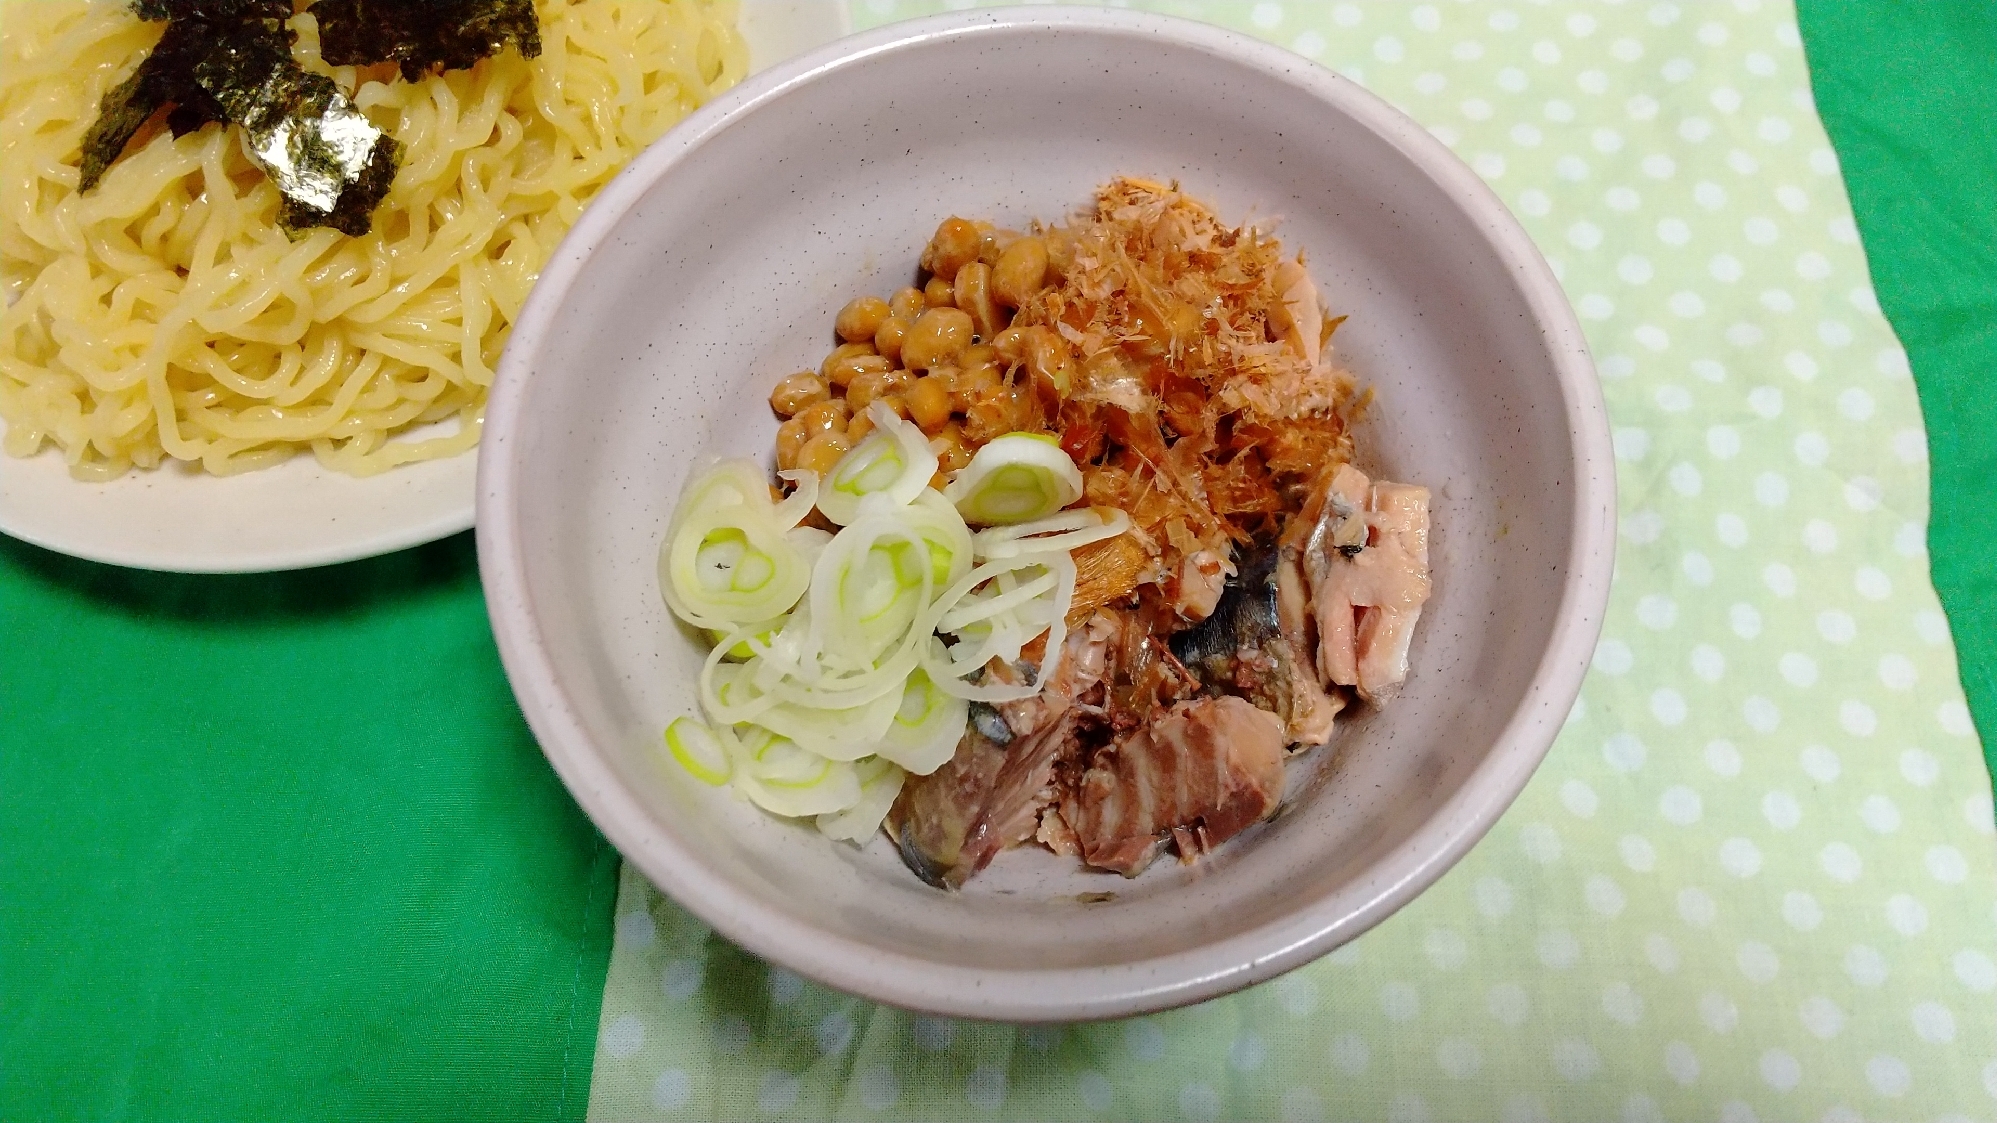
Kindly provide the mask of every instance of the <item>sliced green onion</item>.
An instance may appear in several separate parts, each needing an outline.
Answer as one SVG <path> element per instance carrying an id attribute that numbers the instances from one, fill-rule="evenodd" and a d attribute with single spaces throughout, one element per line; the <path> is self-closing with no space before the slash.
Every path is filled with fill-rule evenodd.
<path id="1" fill-rule="evenodd" d="M 830 838 L 864 844 L 879 828 L 899 793 L 907 774 L 893 763 L 880 758 L 870 758 L 855 765 L 861 788 L 860 798 L 850 807 L 840 812 L 820 814 L 817 818 L 818 828 Z"/>
<path id="2" fill-rule="evenodd" d="M 858 802 L 862 793 L 857 771 L 851 763 L 830 761 L 802 749 L 793 742 L 752 725 L 737 742 L 742 751 L 732 778 L 734 785 L 759 806 L 772 813 L 788 817 L 812 816 L 843 811 Z"/>
<path id="3" fill-rule="evenodd" d="M 892 547 L 904 543 L 916 558 L 927 558 L 930 549 L 924 537 L 904 524 L 898 512 L 871 514 L 842 529 L 820 556 L 811 573 L 809 595 L 811 620 L 821 651 L 836 652 L 857 662 L 874 663 L 895 648 L 909 645 L 911 628 L 933 595 L 935 584 L 932 564 L 906 564 Z"/>
<path id="4" fill-rule="evenodd" d="M 733 635 L 747 632 L 745 636 L 726 646 L 723 658 L 731 661 L 742 662 L 754 657 L 756 643 L 768 644 L 786 625 L 791 617 L 787 616 L 731 632 L 710 628 L 704 630 L 711 644 L 722 645 Z"/>
<path id="5" fill-rule="evenodd" d="M 727 631 L 776 618 L 789 611 L 803 595 L 810 580 L 810 568 L 803 549 L 786 537 L 761 469 L 746 460 L 724 461 L 689 481 L 661 549 L 659 566 L 662 593 L 675 614 L 696 627 Z"/>
<path id="6" fill-rule="evenodd" d="M 914 774 L 929 775 L 952 757 L 967 725 L 969 703 L 937 688 L 925 671 L 919 669 L 911 673 L 890 726 L 878 740 L 878 754 Z M 931 647 L 940 648 L 941 642 L 932 638 Z"/>
<path id="7" fill-rule="evenodd" d="M 823 758 L 835 761 L 855 761 L 874 753 L 895 723 L 903 699 L 889 690 L 873 701 L 845 709 L 828 709 L 781 702 L 763 712 L 757 719 L 758 724 Z"/>
<path id="8" fill-rule="evenodd" d="M 988 442 L 944 489 L 943 494 L 972 525 L 1016 524 L 1049 516 L 1081 498 L 1083 478 L 1071 459 L 1052 438 L 1044 434 L 1011 433 Z"/>
<path id="9" fill-rule="evenodd" d="M 1059 551 L 1065 552 L 1125 533 L 1131 525 L 1128 515 L 1121 510 L 1112 508 L 1090 508 L 1082 510 L 1064 511 L 1046 518 L 1010 526 L 995 527 L 977 532 L 973 537 L 975 551 L 980 560 L 991 560 L 1036 552 Z"/>
<path id="10" fill-rule="evenodd" d="M 672 757 L 689 773 L 702 782 L 714 786 L 721 786 L 728 782 L 733 771 L 733 762 L 730 754 L 710 728 L 690 718 L 680 717 L 669 723 L 664 732 L 664 741 Z"/>
<path id="11" fill-rule="evenodd" d="M 957 697 L 986 702 L 1018 701 L 1037 694 L 1057 669 L 1066 632 L 1065 618 L 1072 602 L 1076 575 L 1073 560 L 1064 553 L 1047 553 L 997 560 L 979 565 L 936 600 L 919 626 L 932 629 L 983 585 L 1020 570 L 1043 568 L 1055 575 L 1045 614 L 1031 613 L 1033 623 L 1023 626 L 1022 644 L 1045 631 L 1047 637 L 1045 657 L 1032 681 L 1016 685 L 998 684 L 974 684 L 964 680 L 984 666 L 950 652 L 946 657 L 930 647 L 921 664 L 938 688 Z M 1027 613 L 1025 605 L 989 618 L 992 622 L 1007 621 L 1019 628 L 1019 618 Z M 1001 585 L 999 596 L 1008 591 Z"/>
<path id="12" fill-rule="evenodd" d="M 792 494 L 774 505 L 773 512 L 781 528 L 787 531 L 797 528 L 816 506 L 820 487 L 820 480 L 817 473 L 804 469 L 792 469 L 779 472 L 778 477 L 795 485 Z"/>
<path id="13" fill-rule="evenodd" d="M 918 427 L 899 417 L 883 403 L 870 404 L 867 415 L 875 425 L 873 433 L 839 459 L 817 496 L 818 510 L 834 523 L 847 526 L 860 517 L 862 501 L 870 495 L 882 495 L 896 507 L 907 507 L 926 489 L 940 462 Z"/>

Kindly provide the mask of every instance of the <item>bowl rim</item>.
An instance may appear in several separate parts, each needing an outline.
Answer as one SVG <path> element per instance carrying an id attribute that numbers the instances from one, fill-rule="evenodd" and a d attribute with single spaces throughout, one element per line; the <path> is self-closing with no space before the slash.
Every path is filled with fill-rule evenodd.
<path id="1" fill-rule="evenodd" d="M 517 320 L 492 384 L 478 463 L 477 548 L 489 615 L 505 670 L 532 732 L 554 769 L 599 829 L 655 885 L 718 932 L 751 952 L 836 989 L 908 1009 L 943 1015 L 1020 1022 L 1093 1020 L 1156 1011 L 1210 998 L 1269 979 L 1323 955 L 1381 922 L 1437 880 L 1481 839 L 1522 791 L 1566 720 L 1590 661 L 1606 609 L 1616 541 L 1614 465 L 1605 403 L 1577 318 L 1545 258 L 1510 211 L 1469 167 L 1421 125 L 1363 87 L 1293 52 L 1233 31 L 1180 18 L 1108 9 L 1026 7 L 916 19 L 849 37 L 755 76 L 705 106 L 643 152 L 598 195 L 553 254 Z M 1521 701 L 1463 786 L 1385 860 L 1383 879 L 1354 886 L 1363 899 L 1357 908 L 1308 907 L 1222 940 L 1173 954 L 1106 967 L 991 969 L 950 965 L 838 937 L 761 903 L 649 824 L 649 815 L 593 745 L 559 681 L 531 607 L 520 523 L 512 500 L 521 471 L 512 439 L 528 401 L 529 369 L 584 263 L 653 184 L 734 123 L 836 71 L 936 43 L 1051 30 L 1170 44 L 1263 74 L 1337 109 L 1396 148 L 1470 215 L 1501 262 L 1512 268 L 1548 349 L 1575 452 L 1571 506 L 1574 530 L 1551 637 Z"/>

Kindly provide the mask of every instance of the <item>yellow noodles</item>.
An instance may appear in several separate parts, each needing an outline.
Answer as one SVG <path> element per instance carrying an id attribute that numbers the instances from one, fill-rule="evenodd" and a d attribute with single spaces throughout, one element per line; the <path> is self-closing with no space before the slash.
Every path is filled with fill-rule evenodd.
<path id="1" fill-rule="evenodd" d="M 117 3 L 33 0 L 0 5 L 0 279 L 11 304 L 0 317 L 0 411 L 7 453 L 24 457 L 54 443 L 77 479 L 102 480 L 173 457 L 222 475 L 273 465 L 309 444 L 322 464 L 357 476 L 464 451 L 476 443 L 493 365 L 539 268 L 590 198 L 638 151 L 747 70 L 731 0 L 539 0 L 543 54 L 529 61 L 510 49 L 469 69 L 402 82 L 390 67 L 327 68 L 317 60 L 317 28 L 308 11 L 294 19 L 300 64 L 333 77 L 363 111 L 404 145 L 403 163 L 368 235 L 356 238 L 318 227 L 293 240 L 275 225 L 280 194 L 245 158 L 240 130 L 211 126 L 181 138 L 144 132 L 91 195 L 76 193 L 78 147 L 105 91 L 128 74 L 161 33 Z M 425 424 L 454 421 L 442 435 L 390 439 Z"/>

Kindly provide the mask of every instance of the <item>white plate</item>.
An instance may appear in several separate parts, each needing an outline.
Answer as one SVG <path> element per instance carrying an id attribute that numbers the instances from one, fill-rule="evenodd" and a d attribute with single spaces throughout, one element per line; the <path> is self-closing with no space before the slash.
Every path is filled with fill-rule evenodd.
<path id="1" fill-rule="evenodd" d="M 60 453 L 49 448 L 28 460 L 0 455 L 0 532 L 70 555 L 136 568 L 186 572 L 255 572 L 305 568 L 377 555 L 450 535 L 473 526 L 477 457 L 470 454 L 398 468 L 374 478 L 358 479 L 325 469 L 307 455 L 273 468 L 228 478 L 210 477 L 174 464 L 152 472 L 135 471 L 104 485 L 71 480 Z M 835 0 L 746 0 L 739 23 L 750 48 L 752 71 L 759 71 L 838 38 L 849 29 L 845 6 Z"/>

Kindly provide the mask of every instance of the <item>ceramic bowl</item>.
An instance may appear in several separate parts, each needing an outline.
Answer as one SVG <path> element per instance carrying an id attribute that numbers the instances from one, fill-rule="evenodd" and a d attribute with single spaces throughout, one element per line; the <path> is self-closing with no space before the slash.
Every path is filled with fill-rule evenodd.
<path id="1" fill-rule="evenodd" d="M 1437 140 L 1361 87 L 1284 50 L 1199 24 L 1111 11 L 1013 10 L 908 23 L 842 41 L 742 84 L 646 151 L 595 201 L 550 262 L 515 328 L 494 385 L 479 466 L 478 549 L 492 620 L 512 686 L 551 763 L 610 841 L 673 899 L 751 951 L 839 989 L 897 1005 L 957 1016 L 1028 1021 L 1104 1018 L 1188 1003 L 1267 979 L 1347 942 L 1423 891 L 1483 835 L 1528 780 L 1575 700 L 1607 597 L 1614 541 L 1612 456 L 1598 384 L 1570 307 L 1540 254 L 1497 198 Z M 1285 245 L 1303 249 L 1331 309 L 1351 316 L 1337 334 L 1338 357 L 1378 394 L 1361 434 L 1364 468 L 1433 488 L 1433 594 L 1413 648 L 1413 676 L 1393 705 L 1343 725 L 1331 746 L 1293 761 L 1284 810 L 1196 866 L 1164 861 L 1130 882 L 1032 848 L 1007 852 L 959 894 L 932 890 L 906 871 L 883 836 L 861 849 L 763 814 L 730 793 L 693 783 L 662 755 L 661 730 L 674 715 L 697 713 L 693 684 L 704 650 L 668 616 L 656 584 L 655 555 L 686 473 L 714 455 L 770 456 L 775 425 L 765 397 L 776 379 L 824 356 L 834 313 L 852 297 L 909 284 L 928 234 L 951 213 L 1016 225 L 1065 217 L 1117 173 L 1177 180 L 1232 221 L 1278 218 Z"/>

